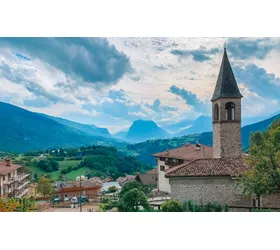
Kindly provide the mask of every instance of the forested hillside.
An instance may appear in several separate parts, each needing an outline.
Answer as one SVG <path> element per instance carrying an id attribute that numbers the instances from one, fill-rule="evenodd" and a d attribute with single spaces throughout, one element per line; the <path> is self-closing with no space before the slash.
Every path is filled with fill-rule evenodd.
<path id="1" fill-rule="evenodd" d="M 77 147 L 95 144 L 108 145 L 119 145 L 124 143 L 112 138 L 90 135 L 77 129 L 64 125 L 45 116 L 40 115 L 7 103 L 0 102 L 0 151 L 25 152 L 32 150 L 39 150 L 51 148 L 72 147 Z"/>

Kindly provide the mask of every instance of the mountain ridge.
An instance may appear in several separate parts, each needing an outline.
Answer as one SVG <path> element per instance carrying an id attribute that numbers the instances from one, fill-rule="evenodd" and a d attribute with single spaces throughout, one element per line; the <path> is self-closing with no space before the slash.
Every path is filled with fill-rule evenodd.
<path id="1" fill-rule="evenodd" d="M 125 144 L 113 138 L 89 135 L 79 130 L 62 124 L 54 120 L 11 104 L 0 102 L 0 151 L 27 152 L 25 151 L 44 149 L 66 147 L 77 147 L 91 145 L 95 144 L 113 146 Z"/>

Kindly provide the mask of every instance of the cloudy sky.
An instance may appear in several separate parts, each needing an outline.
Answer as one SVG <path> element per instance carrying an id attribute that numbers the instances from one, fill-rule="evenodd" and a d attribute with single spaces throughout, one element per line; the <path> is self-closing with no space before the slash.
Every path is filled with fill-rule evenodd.
<path id="1" fill-rule="evenodd" d="M 129 126 L 136 119 L 152 119 L 160 125 L 166 125 L 185 119 L 193 119 L 203 114 L 210 115 L 211 107 L 210 101 L 215 85 L 225 43 L 233 70 L 243 96 L 243 116 L 247 117 L 269 115 L 280 110 L 280 39 L 272 38 L 0 38 L 0 101 L 7 102 L 35 112 L 39 112 L 61 117 L 83 123 L 94 124 L 101 127 L 106 127 L 113 133 Z"/>

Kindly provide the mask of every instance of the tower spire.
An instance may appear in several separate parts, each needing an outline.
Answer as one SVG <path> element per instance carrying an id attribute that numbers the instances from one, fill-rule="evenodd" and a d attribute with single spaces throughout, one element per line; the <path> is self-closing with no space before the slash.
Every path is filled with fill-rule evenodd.
<path id="1" fill-rule="evenodd" d="M 227 54 L 226 48 L 224 45 L 224 52 L 222 61 L 215 89 L 211 101 L 213 101 L 219 98 L 224 98 L 222 97 L 231 98 L 242 98 L 242 96 L 240 92 L 233 73 Z"/>

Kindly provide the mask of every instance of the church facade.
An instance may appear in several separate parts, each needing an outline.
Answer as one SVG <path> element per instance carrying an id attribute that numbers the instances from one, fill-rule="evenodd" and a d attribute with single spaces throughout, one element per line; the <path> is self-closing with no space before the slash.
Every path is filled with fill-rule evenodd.
<path id="1" fill-rule="evenodd" d="M 209 147 L 198 143 L 194 145 L 187 144 L 179 148 L 155 154 L 153 156 L 157 157 L 158 177 L 158 187 L 160 191 L 170 193 L 172 198 L 183 202 L 190 200 L 201 203 L 214 202 L 218 202 L 232 206 L 253 206 L 253 201 L 252 197 L 243 195 L 242 191 L 236 185 L 236 178 L 244 171 L 249 169 L 244 160 L 245 155 L 242 154 L 241 137 L 241 100 L 242 96 L 240 92 L 237 84 L 225 49 L 215 89 L 211 100 L 212 104 L 213 142 L 213 147 Z"/>

